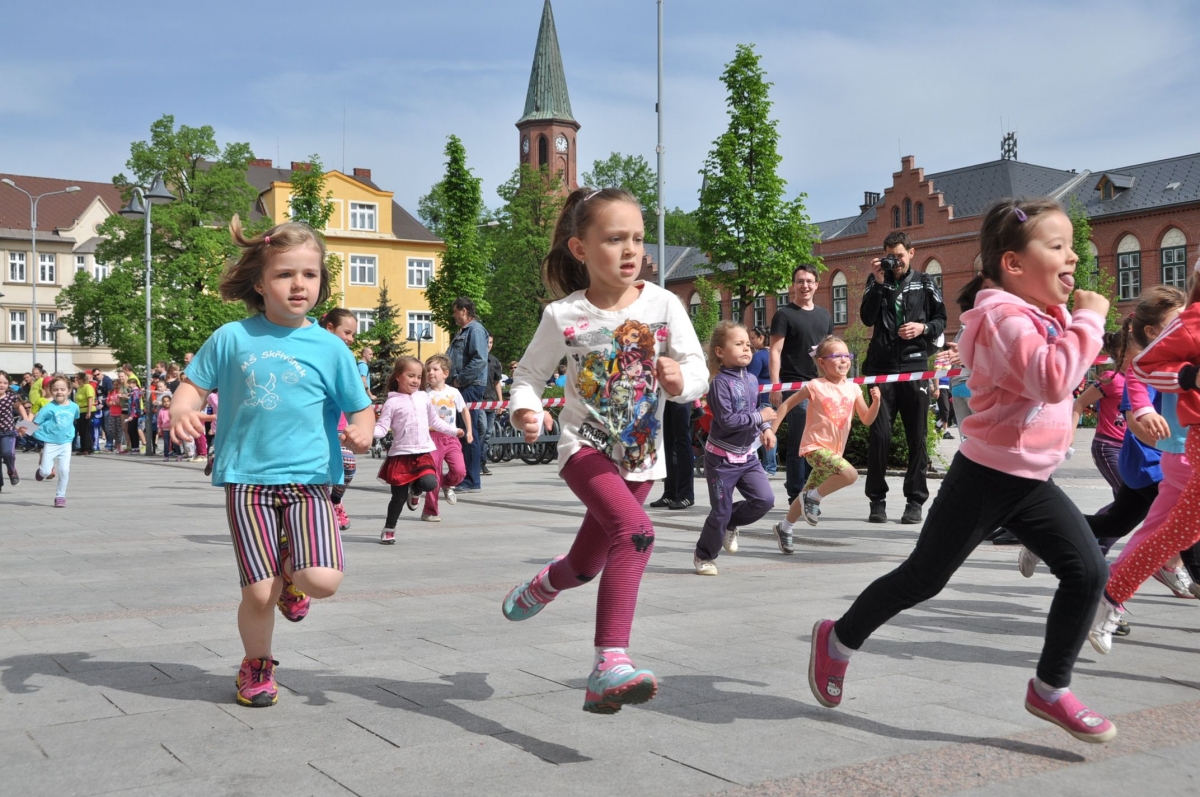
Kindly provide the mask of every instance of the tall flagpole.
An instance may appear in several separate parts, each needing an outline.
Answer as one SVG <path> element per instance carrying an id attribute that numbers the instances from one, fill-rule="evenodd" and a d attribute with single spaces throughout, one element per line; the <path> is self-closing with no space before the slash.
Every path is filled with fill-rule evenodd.
<path id="1" fill-rule="evenodd" d="M 664 182 L 663 177 L 665 147 L 663 143 L 663 0 L 657 0 L 658 22 L 658 68 L 657 105 L 658 141 L 656 149 L 657 157 L 657 229 L 659 272 L 659 286 L 665 288 L 666 272 L 667 267 L 665 249 L 665 213 L 663 191 Z"/>

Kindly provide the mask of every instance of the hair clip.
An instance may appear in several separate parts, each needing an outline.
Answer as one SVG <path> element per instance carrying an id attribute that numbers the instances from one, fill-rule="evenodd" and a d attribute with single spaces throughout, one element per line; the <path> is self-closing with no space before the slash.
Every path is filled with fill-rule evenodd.
<path id="1" fill-rule="evenodd" d="M 602 189 L 594 190 L 592 192 L 585 196 L 582 202 L 586 202 L 600 193 Z"/>
<path id="2" fill-rule="evenodd" d="M 820 344 L 816 344 L 818 345 L 813 345 L 810 349 L 809 353 L 810 357 L 816 358 Z"/>
<path id="3" fill-rule="evenodd" d="M 1014 205 L 1013 212 L 1014 214 L 1020 222 L 1024 223 L 1029 219 L 1026 213 L 1018 207 Z"/>
<path id="4" fill-rule="evenodd" d="M 270 237 L 269 235 L 265 235 L 263 239 L 264 243 L 268 245 L 270 244 Z"/>

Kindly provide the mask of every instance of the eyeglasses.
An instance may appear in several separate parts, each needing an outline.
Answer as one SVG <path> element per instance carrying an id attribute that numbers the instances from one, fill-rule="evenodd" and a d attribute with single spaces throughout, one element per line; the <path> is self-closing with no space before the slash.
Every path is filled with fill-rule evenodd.
<path id="1" fill-rule="evenodd" d="M 851 360 L 853 356 L 849 353 L 843 353 L 835 353 L 827 355 L 822 356 L 821 359 L 829 359 L 836 360 L 840 359 Z"/>

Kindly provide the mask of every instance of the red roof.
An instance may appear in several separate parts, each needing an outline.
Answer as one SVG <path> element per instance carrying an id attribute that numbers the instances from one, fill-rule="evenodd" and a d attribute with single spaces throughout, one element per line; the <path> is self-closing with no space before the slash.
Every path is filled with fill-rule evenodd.
<path id="1" fill-rule="evenodd" d="M 117 212 L 123 205 L 120 193 L 112 184 L 6 174 L 0 172 L 0 179 L 9 178 L 18 186 L 36 197 L 44 193 L 62 190 L 70 186 L 78 186 L 81 190 L 77 192 L 46 197 L 38 202 L 38 228 L 40 233 L 73 226 L 98 195 L 113 213 Z M 30 202 L 27 196 L 7 185 L 0 184 L 0 228 L 30 230 Z"/>

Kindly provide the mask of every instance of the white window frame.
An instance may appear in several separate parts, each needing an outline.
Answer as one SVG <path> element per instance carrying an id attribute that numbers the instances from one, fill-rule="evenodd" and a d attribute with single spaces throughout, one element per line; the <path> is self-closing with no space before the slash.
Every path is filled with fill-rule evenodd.
<path id="1" fill-rule="evenodd" d="M 56 284 L 57 258 L 56 253 L 39 253 L 38 258 L 38 284 Z M 48 273 L 49 277 L 48 279 L 43 276 Z"/>
<path id="2" fill-rule="evenodd" d="M 23 310 L 9 310 L 9 341 L 12 343 L 27 343 L 27 312 Z"/>
<path id="3" fill-rule="evenodd" d="M 1162 248 L 1160 257 L 1161 267 L 1161 280 L 1163 285 L 1173 286 L 1182 289 L 1186 289 L 1187 277 L 1186 254 L 1186 245 L 1172 246 Z"/>
<path id="4" fill-rule="evenodd" d="M 86 255 L 74 255 L 75 263 L 75 272 L 78 273 L 87 270 Z"/>
<path id="5" fill-rule="evenodd" d="M 374 255 L 350 254 L 349 259 L 350 285 L 359 285 L 376 286 L 378 279 L 378 257 Z M 369 273 L 365 269 L 369 269 Z"/>
<path id="6" fill-rule="evenodd" d="M 27 282 L 27 252 L 9 252 L 9 259 L 8 282 L 15 283 L 23 283 Z"/>
<path id="7" fill-rule="evenodd" d="M 407 260 L 406 279 L 407 288 L 426 289 L 433 277 L 434 262 L 432 258 L 409 257 Z"/>
<path id="8" fill-rule="evenodd" d="M 742 323 L 742 311 L 741 302 L 739 297 L 732 297 L 730 303 L 731 320 L 736 323 Z"/>
<path id="9" fill-rule="evenodd" d="M 839 271 L 832 279 L 831 283 L 833 316 L 833 324 L 838 325 L 844 325 L 848 323 L 848 285 L 844 272 Z"/>
<path id="10" fill-rule="evenodd" d="M 39 310 L 39 343 L 51 344 L 55 344 L 55 333 L 49 331 L 49 327 L 53 326 L 57 320 L 57 313 L 53 311 L 43 311 Z"/>
<path id="11" fill-rule="evenodd" d="M 357 334 L 363 334 L 369 331 L 375 324 L 375 313 L 371 310 L 355 310 L 353 313 L 356 319 L 357 327 Z"/>
<path id="12" fill-rule="evenodd" d="M 407 338 L 414 340 L 426 340 L 421 335 L 426 332 L 430 335 L 429 340 L 432 340 L 433 333 L 432 314 L 428 311 L 409 311 L 407 314 Z"/>
<path id="13" fill-rule="evenodd" d="M 92 272 L 94 280 L 101 281 L 105 279 L 109 276 L 110 270 L 108 264 L 99 262 L 94 260 Z"/>
<path id="14" fill-rule="evenodd" d="M 378 203 L 349 202 L 349 229 L 353 231 L 361 231 L 378 232 Z"/>
<path id="15" fill-rule="evenodd" d="M 702 302 L 698 292 L 692 292 L 689 302 L 689 315 L 692 319 L 696 318 L 701 308 Z"/>
<path id="16" fill-rule="evenodd" d="M 785 291 L 777 294 L 776 299 L 777 309 L 787 306 L 790 302 L 790 291 Z"/>
<path id="17" fill-rule="evenodd" d="M 1141 273 L 1140 252 L 1126 252 L 1118 254 L 1118 301 L 1136 300 L 1140 298 L 1141 282 Z"/>
<path id="18" fill-rule="evenodd" d="M 763 294 L 754 299 L 753 304 L 753 327 L 766 327 L 766 298 Z"/>

